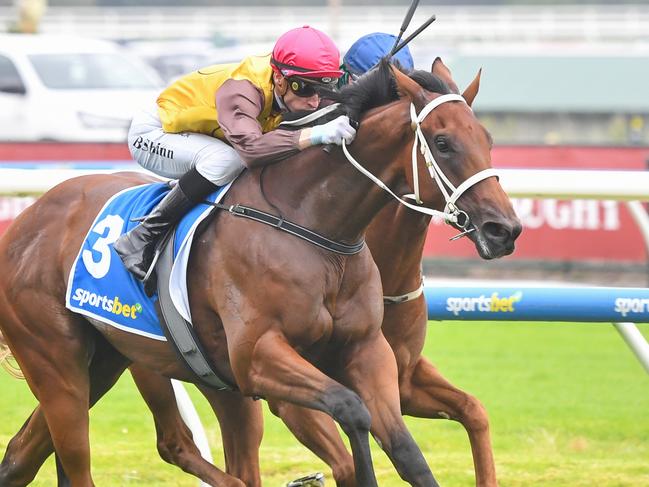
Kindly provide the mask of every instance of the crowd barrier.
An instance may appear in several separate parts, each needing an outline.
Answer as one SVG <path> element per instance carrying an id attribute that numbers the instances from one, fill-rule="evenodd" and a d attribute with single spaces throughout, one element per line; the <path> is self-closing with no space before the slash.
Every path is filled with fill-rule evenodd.
<path id="1" fill-rule="evenodd" d="M 437 281 L 433 284 L 427 283 L 424 290 L 430 320 L 508 321 L 517 322 L 527 321 L 536 322 L 596 322 L 613 324 L 645 369 L 649 374 L 649 345 L 634 323 L 649 323 L 649 288 L 597 287 L 569 286 L 564 285 L 540 286 L 529 284 L 510 285 L 506 283 L 494 283 L 487 285 L 477 285 L 451 283 Z"/>

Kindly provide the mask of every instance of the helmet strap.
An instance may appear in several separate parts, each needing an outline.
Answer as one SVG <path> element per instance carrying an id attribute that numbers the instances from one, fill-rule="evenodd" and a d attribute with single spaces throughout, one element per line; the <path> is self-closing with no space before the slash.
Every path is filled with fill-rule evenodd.
<path id="1" fill-rule="evenodd" d="M 282 74 L 274 70 L 273 71 L 273 83 L 276 91 L 279 96 L 283 98 L 289 88 L 288 81 Z"/>
<path id="2" fill-rule="evenodd" d="M 281 95 L 277 92 L 274 89 L 273 93 L 274 97 L 276 103 L 279 108 L 280 112 L 288 112 L 290 111 L 288 107 L 285 103 L 283 99 L 283 95 Z"/>

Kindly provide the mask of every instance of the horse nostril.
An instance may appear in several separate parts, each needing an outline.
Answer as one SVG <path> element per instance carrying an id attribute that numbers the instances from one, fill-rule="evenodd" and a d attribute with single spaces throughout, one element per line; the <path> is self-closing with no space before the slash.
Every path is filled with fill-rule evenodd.
<path id="1" fill-rule="evenodd" d="M 487 222 L 482 226 L 481 231 L 486 238 L 492 242 L 505 243 L 511 239 L 512 240 L 516 238 L 513 233 L 517 231 L 516 237 L 520 232 L 520 228 L 516 229 L 500 223 L 492 222 Z"/>

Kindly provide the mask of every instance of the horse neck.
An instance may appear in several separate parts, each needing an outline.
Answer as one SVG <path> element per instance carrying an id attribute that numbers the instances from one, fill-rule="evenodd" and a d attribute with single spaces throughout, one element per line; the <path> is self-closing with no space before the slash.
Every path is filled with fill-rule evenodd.
<path id="1" fill-rule="evenodd" d="M 431 217 L 411 210 L 400 204 L 393 202 L 386 206 L 375 218 L 371 223 L 366 234 L 367 243 L 380 272 L 385 295 L 397 295 L 414 290 L 419 286 L 421 277 L 421 263 L 425 241 Z"/>
<path id="2" fill-rule="evenodd" d="M 284 216 L 330 238 L 346 242 L 354 242 L 361 238 L 370 223 L 376 215 L 389 201 L 389 196 L 348 162 L 341 150 L 337 148 L 329 153 L 318 147 L 299 154 L 273 167 L 268 175 L 267 192 L 278 208 L 287 210 Z M 404 147 L 405 123 L 400 130 L 394 124 L 390 130 L 381 129 L 380 117 L 384 116 L 385 106 L 366 118 L 349 150 L 363 166 L 394 189 L 405 178 L 401 159 L 407 152 Z"/>

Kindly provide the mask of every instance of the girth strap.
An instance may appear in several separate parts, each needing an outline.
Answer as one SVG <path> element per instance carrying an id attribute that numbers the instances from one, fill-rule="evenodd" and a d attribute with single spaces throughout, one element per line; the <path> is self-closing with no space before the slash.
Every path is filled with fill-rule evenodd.
<path id="1" fill-rule="evenodd" d="M 418 289 L 402 295 L 394 296 L 390 296 L 384 295 L 383 298 L 384 304 L 399 304 L 410 301 L 416 299 L 422 295 L 424 290 L 424 282 L 422 277 L 421 283 Z"/>
<path id="2" fill-rule="evenodd" d="M 193 325 L 185 320 L 176 309 L 170 296 L 169 283 L 173 260 L 174 231 L 170 233 L 167 240 L 163 245 L 156 267 L 158 286 L 158 301 L 154 304 L 165 335 L 176 351 L 181 360 L 195 375 L 201 383 L 217 390 L 236 390 L 236 388 L 223 379 L 215 372 L 206 355 L 193 329 Z"/>
<path id="3" fill-rule="evenodd" d="M 233 215 L 250 219 L 269 225 L 307 241 L 312 244 L 332 252 L 344 255 L 353 255 L 359 253 L 363 248 L 365 244 L 364 240 L 352 245 L 342 243 L 331 240 L 320 234 L 294 223 L 266 212 L 238 204 L 232 205 L 231 206 L 212 203 L 217 208 L 226 210 Z"/>

